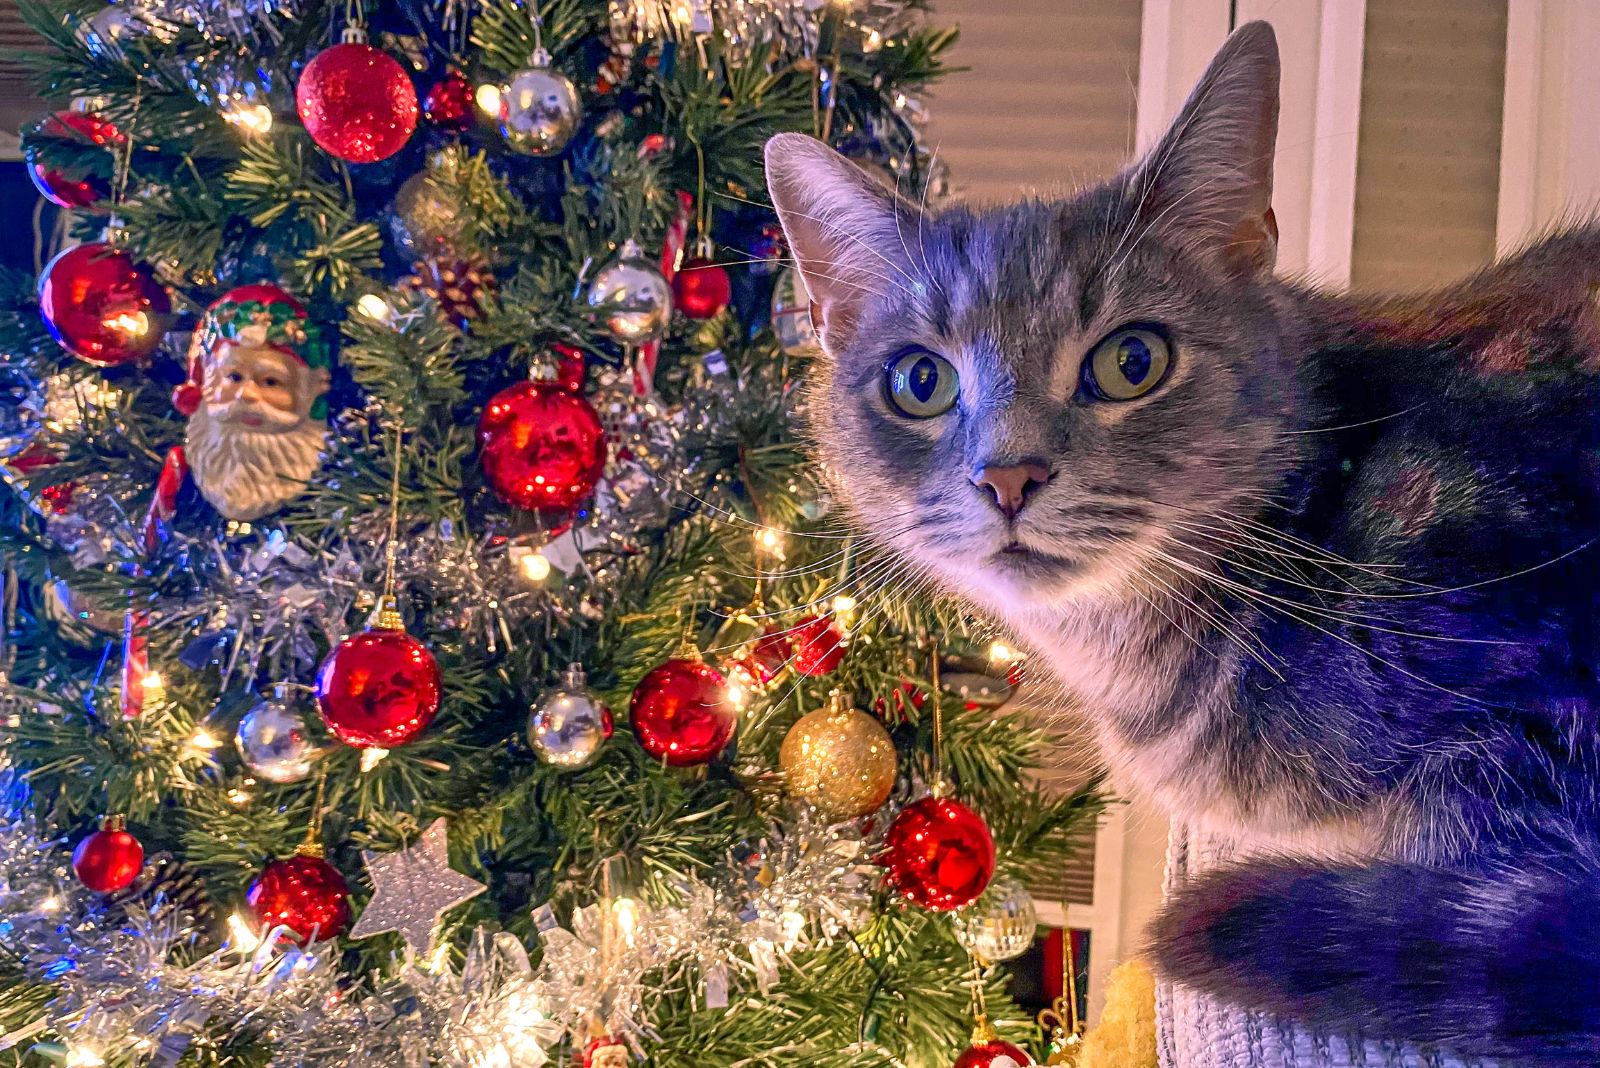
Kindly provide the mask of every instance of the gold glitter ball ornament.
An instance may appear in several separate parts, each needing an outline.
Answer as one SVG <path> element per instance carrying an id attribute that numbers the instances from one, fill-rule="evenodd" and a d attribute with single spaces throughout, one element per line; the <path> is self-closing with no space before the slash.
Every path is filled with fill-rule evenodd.
<path id="1" fill-rule="evenodd" d="M 782 744 L 779 761 L 789 794 L 812 805 L 824 817 L 836 823 L 873 813 L 886 802 L 894 786 L 896 774 L 896 753 L 888 732 L 878 720 L 850 706 L 842 691 L 834 690 L 824 708 L 806 714 L 791 727 Z"/>

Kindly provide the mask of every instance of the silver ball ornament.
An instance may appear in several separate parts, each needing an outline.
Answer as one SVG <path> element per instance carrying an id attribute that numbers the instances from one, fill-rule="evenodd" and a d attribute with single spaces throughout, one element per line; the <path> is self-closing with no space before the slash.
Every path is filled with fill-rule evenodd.
<path id="1" fill-rule="evenodd" d="M 595 274 L 587 293 L 587 302 L 616 341 L 629 345 L 641 344 L 658 339 L 666 332 L 672 313 L 672 289 L 660 270 L 645 255 L 636 241 L 629 239 L 619 251 L 618 257 Z"/>
<path id="2" fill-rule="evenodd" d="M 499 110 L 499 128 L 507 147 L 514 153 L 531 156 L 545 156 L 560 152 L 572 138 L 582 117 L 582 103 L 576 86 L 566 75 L 551 67 L 548 53 L 540 52 L 531 57 L 530 66 L 512 74 L 501 92 Z"/>
<path id="3" fill-rule="evenodd" d="M 585 673 L 578 664 L 570 665 L 560 684 L 546 691 L 530 711 L 527 732 L 529 744 L 543 763 L 569 770 L 581 769 L 592 763 L 614 730 L 610 711 L 587 689 Z"/>
<path id="4" fill-rule="evenodd" d="M 953 919 L 957 940 L 968 952 L 991 964 L 1011 960 L 1023 955 L 1033 944 L 1038 926 L 1037 912 L 1032 895 L 1021 881 L 1011 876 L 996 877 L 979 901 L 953 914 Z"/>
<path id="5" fill-rule="evenodd" d="M 235 734 L 235 744 L 245 766 L 257 777 L 274 783 L 285 784 L 301 781 L 310 774 L 320 751 L 308 736 L 304 719 L 280 698 L 259 702 L 242 717 Z"/>

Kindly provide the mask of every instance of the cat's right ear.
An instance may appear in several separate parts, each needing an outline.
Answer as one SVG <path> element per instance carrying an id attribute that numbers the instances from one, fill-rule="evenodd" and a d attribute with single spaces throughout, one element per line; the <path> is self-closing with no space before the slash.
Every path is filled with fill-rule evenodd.
<path id="1" fill-rule="evenodd" d="M 768 189 L 811 301 L 813 318 L 826 351 L 835 352 L 858 323 L 865 302 L 897 268 L 886 259 L 886 249 L 899 248 L 906 214 L 915 210 L 862 170 L 822 142 L 800 133 L 781 133 L 771 138 L 764 147 Z"/>

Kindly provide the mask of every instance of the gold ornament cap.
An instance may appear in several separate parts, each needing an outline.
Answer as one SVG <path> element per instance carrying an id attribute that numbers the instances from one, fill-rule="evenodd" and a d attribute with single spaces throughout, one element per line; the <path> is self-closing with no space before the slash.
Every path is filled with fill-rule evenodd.
<path id="1" fill-rule="evenodd" d="M 121 832 L 126 830 L 127 823 L 125 814 L 119 813 L 109 813 L 100 816 L 97 822 L 99 830 L 109 832 Z"/>
<path id="2" fill-rule="evenodd" d="M 383 594 L 378 597 L 375 607 L 368 620 L 368 628 L 391 631 L 405 631 L 404 619 L 399 607 L 397 598 L 392 594 Z"/>
<path id="3" fill-rule="evenodd" d="M 998 1041 L 999 1036 L 990 1023 L 986 1015 L 980 1013 L 975 1018 L 970 1040 L 970 1045 L 980 1045 Z"/>

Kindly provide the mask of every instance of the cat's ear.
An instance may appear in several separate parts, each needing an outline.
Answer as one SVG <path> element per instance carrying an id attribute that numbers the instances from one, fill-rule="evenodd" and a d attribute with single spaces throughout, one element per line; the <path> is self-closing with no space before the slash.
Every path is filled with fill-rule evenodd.
<path id="1" fill-rule="evenodd" d="M 826 350 L 833 352 L 859 321 L 864 302 L 898 269 L 888 258 L 889 249 L 899 248 L 906 221 L 916 209 L 824 143 L 803 134 L 783 132 L 766 143 L 765 158 L 768 188 L 811 301 L 812 315 Z"/>
<path id="2" fill-rule="evenodd" d="M 1271 207 L 1274 150 L 1278 121 L 1280 64 L 1274 31 L 1267 22 L 1248 22 L 1228 38 L 1159 143 L 1134 168 L 1129 191 L 1138 208 L 1140 224 L 1151 225 L 1216 254 L 1226 266 L 1248 273 L 1271 272 L 1276 256 L 1277 230 Z"/>

